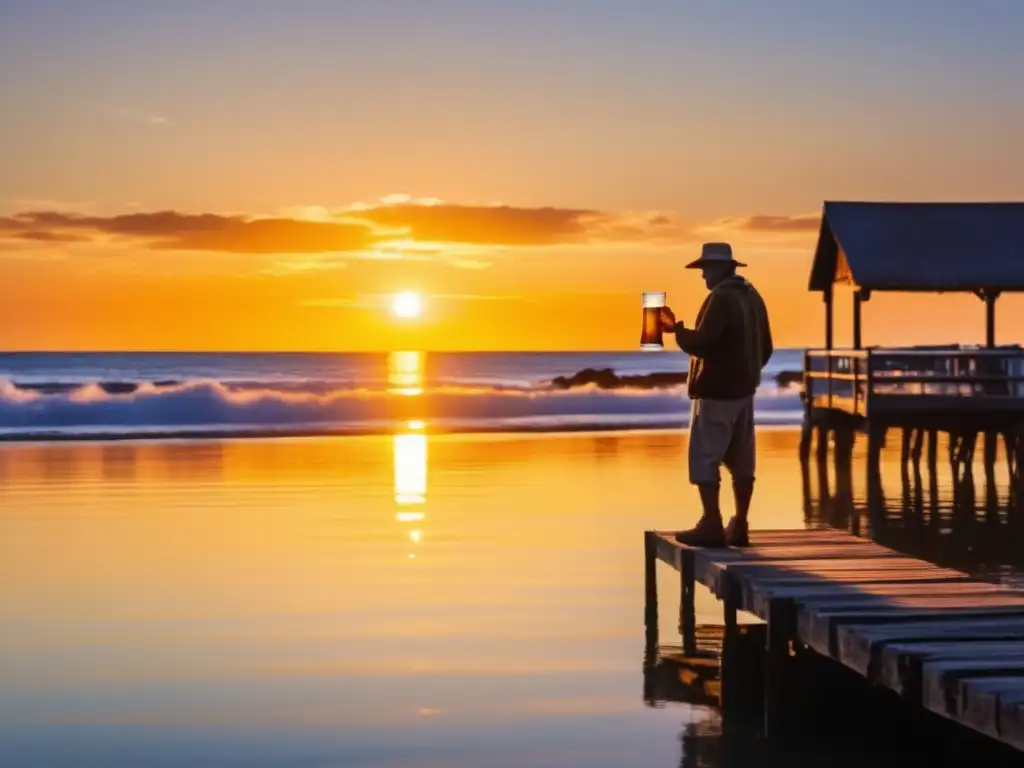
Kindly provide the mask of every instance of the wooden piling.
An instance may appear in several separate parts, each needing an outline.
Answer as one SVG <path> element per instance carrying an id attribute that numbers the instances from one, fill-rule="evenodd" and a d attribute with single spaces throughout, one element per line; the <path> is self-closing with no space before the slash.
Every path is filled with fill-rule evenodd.
<path id="1" fill-rule="evenodd" d="M 768 604 L 766 612 L 767 624 L 764 663 L 764 734 L 766 738 L 785 743 L 793 739 L 795 724 L 794 717 L 800 717 L 791 704 L 796 684 L 797 670 L 792 645 L 795 620 L 792 602 L 785 600 L 775 600 Z"/>
<path id="2" fill-rule="evenodd" d="M 911 459 L 912 433 L 911 429 L 905 427 L 901 429 L 901 455 L 900 459 L 901 469 L 901 473 L 906 476 L 909 476 Z"/>
<path id="3" fill-rule="evenodd" d="M 644 572 L 645 576 L 644 613 L 645 634 L 647 647 L 657 646 L 659 633 L 659 619 L 657 581 L 657 561 L 656 540 L 654 532 L 646 531 L 644 535 Z"/>
<path id="4" fill-rule="evenodd" d="M 810 455 L 814 429 L 812 421 L 809 415 L 806 412 L 801 428 L 801 434 L 799 444 L 799 455 L 801 463 L 808 463 Z"/>
<path id="5" fill-rule="evenodd" d="M 885 495 L 883 489 L 881 473 L 881 451 L 885 442 L 886 430 L 886 424 L 868 423 L 866 470 L 866 490 L 869 517 L 873 530 L 877 532 L 885 527 L 887 522 L 885 516 Z"/>
<path id="6" fill-rule="evenodd" d="M 938 524 L 939 494 L 937 457 L 938 453 L 938 433 L 936 429 L 929 429 L 927 433 L 927 461 L 929 476 L 929 510 L 930 518 L 933 524 Z"/>
<path id="7" fill-rule="evenodd" d="M 739 718 L 740 707 L 739 696 L 742 689 L 742 683 L 737 677 L 738 672 L 736 660 L 738 627 L 737 618 L 738 608 L 741 601 L 740 585 L 726 574 L 723 597 L 724 635 L 722 652 L 721 687 L 721 704 L 723 727 L 727 730 L 735 725 Z"/>
<path id="8" fill-rule="evenodd" d="M 680 618 L 679 630 L 682 637 L 683 656 L 692 656 L 696 654 L 695 584 L 695 572 L 693 552 L 692 548 L 684 548 L 680 554 L 680 577 L 681 585 Z"/>
<path id="9" fill-rule="evenodd" d="M 989 429 L 984 435 L 983 459 L 985 479 L 985 498 L 986 518 L 988 522 L 994 524 L 999 522 L 999 507 L 998 490 L 995 470 L 996 466 L 999 434 Z"/>
<path id="10" fill-rule="evenodd" d="M 921 473 L 920 465 L 921 461 L 924 441 L 925 430 L 918 428 L 912 428 L 913 433 L 910 454 L 913 465 L 914 474 L 919 481 Z"/>
<path id="11" fill-rule="evenodd" d="M 817 427 L 817 450 L 816 459 L 818 490 L 820 498 L 827 499 L 830 495 L 830 488 L 828 468 L 828 456 L 830 429 L 829 425 L 825 423 L 820 423 Z"/>
<path id="12" fill-rule="evenodd" d="M 855 444 L 856 433 L 850 425 L 835 429 L 834 436 L 834 467 L 836 479 L 837 489 L 845 489 L 852 486 L 852 456 Z"/>

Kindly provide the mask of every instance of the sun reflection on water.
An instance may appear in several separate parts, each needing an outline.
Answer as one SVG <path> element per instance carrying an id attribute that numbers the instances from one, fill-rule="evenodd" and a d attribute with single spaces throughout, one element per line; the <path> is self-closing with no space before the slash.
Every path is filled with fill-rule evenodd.
<path id="1" fill-rule="evenodd" d="M 395 394 L 410 396 L 417 396 L 423 394 L 423 374 L 425 353 L 417 351 L 407 350 L 403 351 L 393 351 L 388 354 L 388 379 L 389 391 Z"/>
<path id="2" fill-rule="evenodd" d="M 427 517 L 423 511 L 409 508 L 426 504 L 427 482 L 427 436 L 424 431 L 426 426 L 423 421 L 414 420 L 407 423 L 405 430 L 393 435 L 394 474 L 394 491 L 395 501 L 399 508 L 395 517 L 399 523 L 420 523 Z M 408 531 L 409 542 L 414 546 L 419 545 L 423 536 L 422 528 L 418 527 Z M 415 559 L 415 553 L 409 552 L 409 559 Z"/>
<path id="3" fill-rule="evenodd" d="M 427 438 L 425 434 L 402 433 L 393 436 L 395 491 L 395 501 L 400 505 L 417 505 L 425 503 L 427 484 Z"/>

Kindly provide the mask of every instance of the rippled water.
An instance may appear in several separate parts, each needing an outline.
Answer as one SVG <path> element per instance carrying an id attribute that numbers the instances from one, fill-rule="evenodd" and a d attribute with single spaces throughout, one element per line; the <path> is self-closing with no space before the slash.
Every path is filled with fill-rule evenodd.
<path id="1" fill-rule="evenodd" d="M 642 697 L 643 634 L 642 529 L 684 527 L 696 519 L 695 495 L 685 481 L 685 434 L 673 432 L 554 435 L 432 435 L 416 432 L 388 437 L 0 446 L 0 766 L 621 766 L 675 766 L 699 749 L 679 735 L 709 722 L 709 712 L 680 703 L 648 708 Z M 761 431 L 755 524 L 775 528 L 803 528 L 805 515 L 794 431 Z M 698 621 L 720 621 L 721 608 L 704 589 L 698 591 Z M 664 572 L 660 587 L 663 606 L 678 604 L 678 581 Z M 676 639 L 674 610 L 661 610 L 664 641 Z"/>

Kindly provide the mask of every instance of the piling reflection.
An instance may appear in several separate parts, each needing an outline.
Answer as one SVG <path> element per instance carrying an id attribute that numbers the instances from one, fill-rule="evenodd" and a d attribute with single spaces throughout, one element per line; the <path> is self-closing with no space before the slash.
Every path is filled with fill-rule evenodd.
<path id="1" fill-rule="evenodd" d="M 722 736 L 720 724 L 717 720 L 710 718 L 685 724 L 680 734 L 681 750 L 680 768 L 722 768 L 729 764 L 724 753 L 725 742 Z"/>
<path id="2" fill-rule="evenodd" d="M 819 430 L 817 456 L 803 464 L 805 507 L 808 522 L 825 524 L 869 537 L 887 547 L 952 568 L 1017 585 L 1024 585 L 1024 553 L 1018 544 L 1024 522 L 1016 444 L 997 432 L 958 431 L 940 432 L 908 428 L 866 436 L 843 430 Z M 863 451 L 854 449 L 865 442 Z"/>

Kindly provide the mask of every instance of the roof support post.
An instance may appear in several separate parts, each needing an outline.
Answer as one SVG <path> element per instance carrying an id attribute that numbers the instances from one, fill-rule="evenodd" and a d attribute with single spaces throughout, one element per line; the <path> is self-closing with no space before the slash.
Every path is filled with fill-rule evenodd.
<path id="1" fill-rule="evenodd" d="M 986 347 L 991 348 L 995 347 L 995 303 L 1001 294 L 1001 290 L 985 289 L 977 289 L 972 292 L 985 303 L 986 309 Z"/>
<path id="2" fill-rule="evenodd" d="M 986 307 L 986 345 L 989 349 L 995 347 L 995 305 L 996 301 L 1000 295 L 998 291 L 985 291 L 983 294 Z"/>
<path id="3" fill-rule="evenodd" d="M 859 292 L 855 292 L 853 298 L 853 339 L 852 348 L 858 350 L 862 348 L 862 337 L 861 320 L 862 316 L 861 307 L 861 300 Z"/>
<path id="4" fill-rule="evenodd" d="M 833 349 L 833 289 L 831 285 L 823 292 L 823 298 L 825 305 L 825 348 L 829 350 Z"/>
<path id="5" fill-rule="evenodd" d="M 865 289 L 855 289 L 853 297 L 853 348 L 858 350 L 862 348 L 862 310 L 861 305 L 870 298 L 870 291 Z"/>

